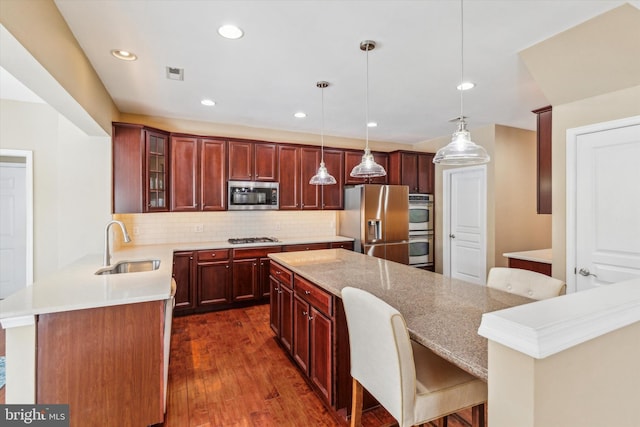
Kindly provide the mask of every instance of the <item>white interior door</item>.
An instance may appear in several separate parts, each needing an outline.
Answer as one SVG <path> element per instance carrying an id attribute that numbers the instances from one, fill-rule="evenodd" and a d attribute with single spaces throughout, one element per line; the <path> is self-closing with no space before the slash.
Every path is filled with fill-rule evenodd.
<path id="1" fill-rule="evenodd" d="M 0 167 L 0 265 L 2 265 L 2 273 L 0 277 L 0 300 L 23 288 L 27 285 L 27 248 L 26 244 L 27 240 L 26 233 L 27 229 L 26 200 L 26 168 L 24 163 L 9 163 L 1 162 Z"/>
<path id="2" fill-rule="evenodd" d="M 444 171 L 444 219 L 443 250 L 444 254 L 443 265 L 443 271 L 446 276 L 479 284 L 486 284 L 486 166 L 451 169 Z"/>
<path id="3" fill-rule="evenodd" d="M 576 208 L 567 213 L 567 230 L 575 230 L 571 252 L 569 236 L 567 242 L 567 279 L 568 289 L 578 291 L 625 280 L 640 276 L 640 168 L 637 163 L 640 158 L 640 116 L 635 121 L 617 121 L 568 131 L 568 161 L 574 155 L 575 162 L 570 175 L 568 166 L 567 188 L 568 208 L 572 197 Z M 569 178 L 575 175 L 575 194 L 570 194 Z M 570 217 L 574 223 L 570 224 Z"/>

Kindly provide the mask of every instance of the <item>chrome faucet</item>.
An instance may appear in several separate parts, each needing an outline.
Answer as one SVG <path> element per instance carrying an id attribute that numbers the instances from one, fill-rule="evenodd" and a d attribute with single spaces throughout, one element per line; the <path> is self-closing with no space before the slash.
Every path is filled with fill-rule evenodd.
<path id="1" fill-rule="evenodd" d="M 125 243 L 132 241 L 126 229 L 125 224 L 121 221 L 115 220 L 111 220 L 113 221 L 108 222 L 105 228 L 105 241 L 104 256 L 104 260 L 103 264 L 105 267 L 110 265 L 109 238 L 109 230 L 110 226 L 114 224 L 118 224 L 122 231 Z"/>

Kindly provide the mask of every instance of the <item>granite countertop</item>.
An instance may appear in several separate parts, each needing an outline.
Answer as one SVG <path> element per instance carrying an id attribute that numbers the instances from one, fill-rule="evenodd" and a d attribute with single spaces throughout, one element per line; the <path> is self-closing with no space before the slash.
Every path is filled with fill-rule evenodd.
<path id="1" fill-rule="evenodd" d="M 160 260 L 159 269 L 154 271 L 109 275 L 94 275 L 95 271 L 102 267 L 103 254 L 92 254 L 85 256 L 56 272 L 41 279 L 0 301 L 0 319 L 5 319 L 42 314 L 125 304 L 168 299 L 171 291 L 173 252 L 178 251 L 252 247 L 310 243 L 352 241 L 353 239 L 340 236 L 319 237 L 282 239 L 278 242 L 243 244 L 231 244 L 226 241 L 192 242 L 151 245 L 130 246 L 125 244 L 121 249 L 114 251 L 110 261 L 112 265 L 124 260 L 132 261 L 136 260 L 155 259 Z"/>
<path id="2" fill-rule="evenodd" d="M 550 264 L 552 263 L 552 248 L 544 249 L 517 252 L 503 253 L 504 257 L 522 260 Z"/>
<path id="3" fill-rule="evenodd" d="M 379 297 L 400 311 L 405 318 L 411 338 L 470 373 L 486 381 L 488 376 L 487 363 L 487 339 L 477 334 L 484 313 L 533 302 L 529 299 L 482 286 L 450 278 L 431 272 L 341 249 L 331 249 L 309 252 L 276 253 L 268 255 L 272 259 L 340 298 L 342 288 L 349 286 L 363 289 Z"/>

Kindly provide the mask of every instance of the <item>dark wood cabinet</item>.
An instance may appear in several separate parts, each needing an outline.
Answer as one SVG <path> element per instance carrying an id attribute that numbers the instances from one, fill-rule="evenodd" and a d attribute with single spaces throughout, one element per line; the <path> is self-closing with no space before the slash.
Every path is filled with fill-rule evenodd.
<path id="1" fill-rule="evenodd" d="M 230 262 L 228 258 L 228 250 L 197 251 L 197 303 L 199 307 L 222 305 L 227 305 L 231 303 L 231 275 Z"/>
<path id="2" fill-rule="evenodd" d="M 300 198 L 301 194 L 300 179 L 300 164 L 299 147 L 286 145 L 278 145 L 279 184 L 280 210 L 295 210 L 300 209 Z"/>
<path id="3" fill-rule="evenodd" d="M 314 250 L 329 249 L 331 244 L 327 242 L 320 243 L 296 244 L 286 245 L 282 246 L 282 251 L 285 252 L 306 251 L 310 250 Z"/>
<path id="4" fill-rule="evenodd" d="M 224 210 L 226 206 L 226 168 L 226 140 L 208 139 L 176 135 L 171 137 L 171 211 L 207 211 Z"/>
<path id="5" fill-rule="evenodd" d="M 297 292 L 294 292 L 293 307 L 293 339 L 292 352 L 293 358 L 303 372 L 307 375 L 309 374 L 310 340 L 309 341 L 310 327 L 310 320 L 311 316 L 309 303 L 304 300 Z"/>
<path id="6" fill-rule="evenodd" d="M 513 258 L 508 258 L 508 268 L 516 268 L 528 270 L 544 274 L 548 276 L 552 276 L 552 265 L 549 263 L 538 262 L 536 261 L 524 260 Z"/>
<path id="7" fill-rule="evenodd" d="M 329 172 L 336 178 L 337 184 L 324 186 L 309 184 L 310 179 L 316 174 L 322 156 L 320 147 L 280 145 L 279 150 L 280 190 L 280 210 L 296 210 L 343 209 L 344 205 L 343 194 L 343 180 L 344 166 L 343 151 L 338 149 L 324 149 L 324 155 L 325 164 Z"/>
<path id="8" fill-rule="evenodd" d="M 185 252 L 175 252 L 173 259 L 173 267 L 172 276 L 176 282 L 175 306 L 174 313 L 177 315 L 189 312 L 195 308 L 195 289 L 194 285 L 195 269 L 196 264 L 195 259 L 195 253 L 190 250 Z"/>
<path id="9" fill-rule="evenodd" d="M 354 167 L 360 164 L 364 153 L 363 150 L 358 151 L 352 150 L 346 150 L 344 153 L 344 185 L 355 185 L 368 183 L 379 184 L 388 184 L 389 166 L 389 157 L 387 153 L 375 152 L 372 153 L 374 157 L 375 162 L 381 165 L 388 174 L 382 177 L 366 178 L 359 178 L 351 177 L 350 174 Z"/>
<path id="10" fill-rule="evenodd" d="M 113 164 L 112 183 L 113 187 L 112 202 L 112 209 L 114 213 L 138 213 L 162 211 L 169 211 L 168 190 L 169 134 L 159 130 L 137 125 L 121 123 L 113 123 L 112 136 L 112 158 Z"/>
<path id="11" fill-rule="evenodd" d="M 324 148 L 324 161 L 328 171 L 336 180 L 336 184 L 320 186 L 321 196 L 321 208 L 328 210 L 337 210 L 344 209 L 344 154 L 343 150 Z"/>
<path id="12" fill-rule="evenodd" d="M 537 115 L 537 214 L 552 214 L 552 107 L 548 106 L 531 111 Z"/>
<path id="13" fill-rule="evenodd" d="M 424 153 L 400 151 L 396 151 L 389 154 L 390 163 L 389 170 L 389 183 L 396 185 L 408 185 L 410 193 L 434 194 L 434 177 L 435 169 L 432 162 L 434 155 L 433 153 Z"/>
<path id="14" fill-rule="evenodd" d="M 277 145 L 274 143 L 261 143 L 250 141 L 229 141 L 229 171 L 228 176 L 229 180 L 262 181 L 278 181 L 277 168 Z"/>
<path id="15" fill-rule="evenodd" d="M 233 249 L 232 295 L 232 302 L 258 300 L 269 296 L 269 283 L 268 279 L 269 275 L 270 258 L 266 257 L 268 253 L 280 252 L 280 246 L 273 247 L 264 247 Z"/>
<path id="16" fill-rule="evenodd" d="M 270 270 L 270 284 L 271 288 L 270 297 L 270 323 L 271 327 L 282 346 L 290 355 L 292 351 L 293 333 L 293 291 L 292 287 L 293 283 L 293 274 L 288 270 L 275 263 L 271 263 Z"/>
<path id="17" fill-rule="evenodd" d="M 353 241 L 350 241 L 346 242 L 333 242 L 329 245 L 331 249 L 335 249 L 340 248 L 353 251 L 354 249 L 354 243 Z"/>

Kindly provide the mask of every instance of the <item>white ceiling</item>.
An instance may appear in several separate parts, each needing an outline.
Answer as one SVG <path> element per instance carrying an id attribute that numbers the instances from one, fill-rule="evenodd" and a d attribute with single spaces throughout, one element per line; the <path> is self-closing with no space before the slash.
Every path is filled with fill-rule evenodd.
<path id="1" fill-rule="evenodd" d="M 460 114 L 460 97 L 456 87 L 460 79 L 460 2 L 455 0 L 368 1 L 184 0 L 103 0 L 97 1 L 54 0 L 121 112 L 234 124 L 273 129 L 319 133 L 321 126 L 321 94 L 315 82 L 326 79 L 332 85 L 325 90 L 325 134 L 363 139 L 365 132 L 365 96 L 366 54 L 358 48 L 361 40 L 372 39 L 379 45 L 369 55 L 369 116 L 380 124 L 370 131 L 370 139 L 411 144 L 452 133 L 455 126 L 447 121 Z M 626 2 L 610 0 L 467 0 L 464 4 L 464 49 L 465 79 L 475 82 L 477 87 L 464 93 L 464 113 L 471 129 L 493 123 L 529 129 L 536 127 L 532 110 L 549 104 L 518 56 L 518 52 Z M 218 26 L 231 22 L 243 28 L 245 36 L 238 40 L 225 40 L 216 33 Z M 138 54 L 136 62 L 119 61 L 110 55 L 110 49 L 125 49 Z M 166 79 L 166 66 L 184 68 L 184 82 Z M 200 99 L 209 97 L 217 102 L 215 107 L 202 107 Z M 293 112 L 306 111 L 306 119 L 294 119 Z M 633 6 L 640 7 L 640 1 L 632 1 Z"/>

